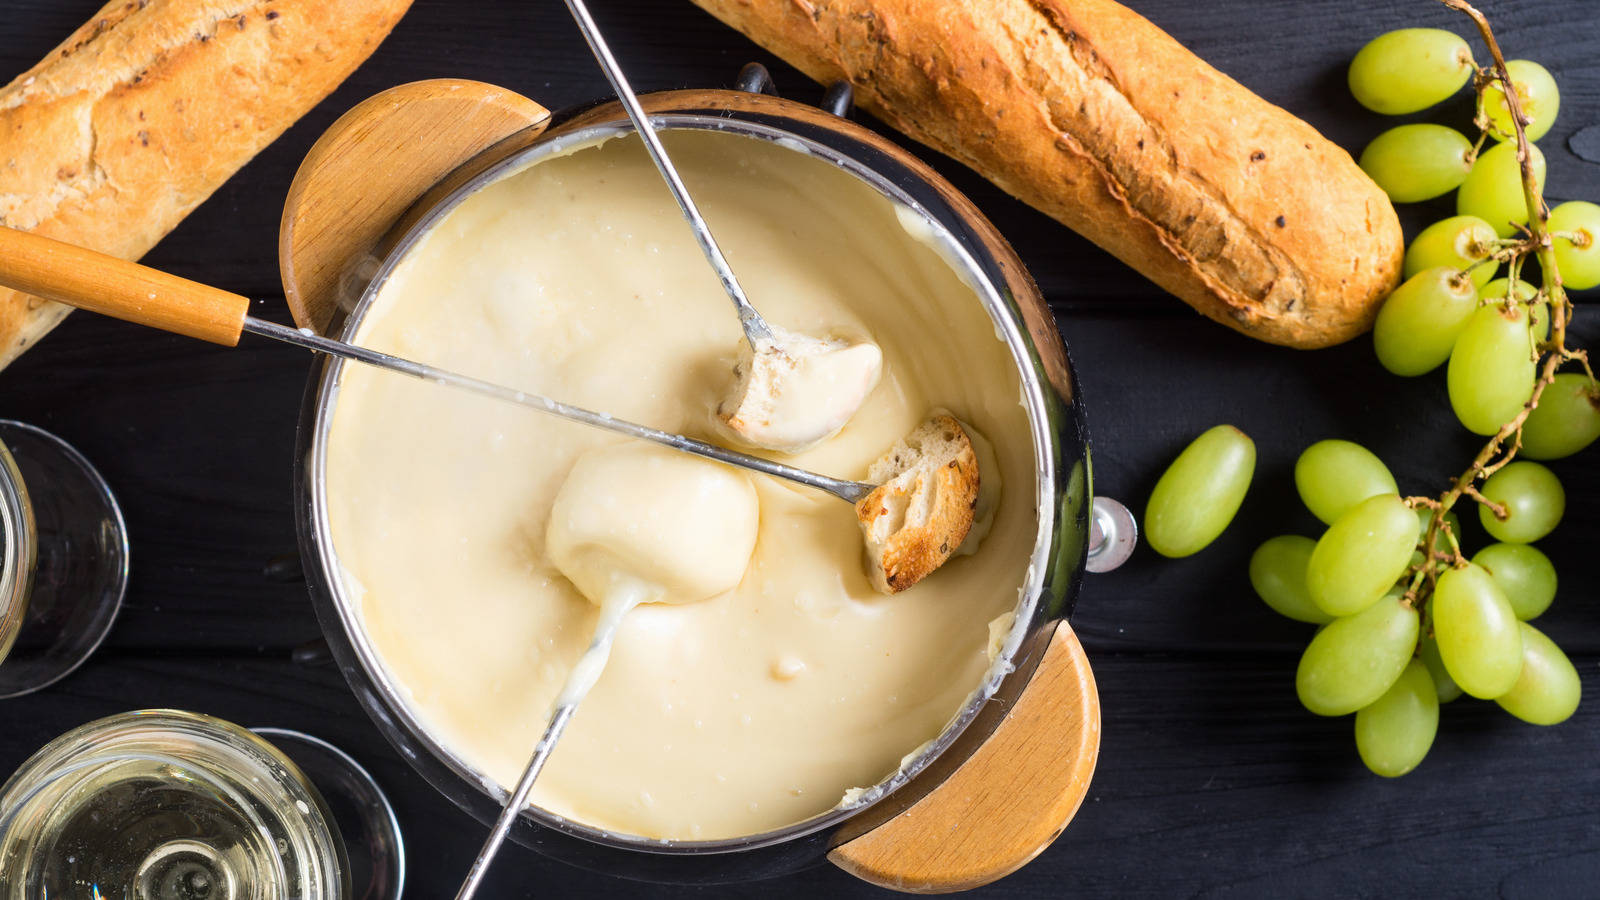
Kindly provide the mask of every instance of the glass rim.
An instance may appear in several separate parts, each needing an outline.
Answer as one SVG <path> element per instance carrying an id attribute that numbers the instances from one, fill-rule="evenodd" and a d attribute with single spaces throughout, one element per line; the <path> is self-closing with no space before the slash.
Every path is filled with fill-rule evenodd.
<path id="1" fill-rule="evenodd" d="M 37 544 L 31 505 L 23 478 L 14 458 L 4 441 L 0 441 L 0 665 L 4 661 L 21 629 L 30 592 Z"/>

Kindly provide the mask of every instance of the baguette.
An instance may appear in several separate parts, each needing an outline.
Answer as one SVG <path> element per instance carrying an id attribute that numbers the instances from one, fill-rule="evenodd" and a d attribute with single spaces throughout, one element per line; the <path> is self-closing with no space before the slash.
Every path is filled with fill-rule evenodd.
<path id="1" fill-rule="evenodd" d="M 1307 349 L 1336 344 L 1367 330 L 1402 268 L 1403 236 L 1391 202 L 1346 153 L 1303 121 L 1268 103 L 1198 58 L 1153 24 L 1112 0 L 694 0 L 698 5 L 819 81 L 848 80 L 862 105 L 896 129 L 974 169 L 1008 192 L 1090 239 L 1209 317 L 1265 341 Z"/>
<path id="2" fill-rule="evenodd" d="M 141 257 L 234 173 L 342 82 L 378 45 L 407 9 L 411 0 L 114 0 L 38 64 L 0 90 L 0 223 L 129 259 Z M 0 367 L 8 364 L 64 318 L 68 307 L 0 288 Z"/>

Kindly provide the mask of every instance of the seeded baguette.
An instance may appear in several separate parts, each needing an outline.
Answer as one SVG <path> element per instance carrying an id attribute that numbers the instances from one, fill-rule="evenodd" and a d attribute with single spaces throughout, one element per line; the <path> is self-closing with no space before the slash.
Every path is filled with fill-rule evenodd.
<path id="1" fill-rule="evenodd" d="M 1310 126 L 1209 66 L 1143 17 L 1109 0 L 693 0 L 701 7 L 819 81 L 849 80 L 860 104 L 896 129 L 974 169 L 1008 192 L 1089 238 L 1204 314 L 1255 338 L 1298 348 L 1323 347 L 1350 339 L 1370 327 L 1380 300 L 1398 279 L 1403 252 L 1402 232 L 1390 201 L 1345 152 Z"/>
<path id="2" fill-rule="evenodd" d="M 405 0 L 114 0 L 34 67 L 0 90 L 0 223 L 129 259 L 141 257 L 234 173 L 340 84 L 381 42 L 411 4 Z M 0 367 L 8 364 L 64 318 L 68 307 L 0 288 Z"/>

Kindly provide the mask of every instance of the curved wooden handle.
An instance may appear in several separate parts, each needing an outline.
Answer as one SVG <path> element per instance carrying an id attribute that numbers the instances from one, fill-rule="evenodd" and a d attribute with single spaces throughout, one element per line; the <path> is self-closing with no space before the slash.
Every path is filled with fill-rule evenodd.
<path id="1" fill-rule="evenodd" d="M 23 231 L 0 226 L 0 285 L 89 311 L 228 346 L 237 344 L 248 310 L 248 298 L 174 276 L 112 256 Z"/>
<path id="2" fill-rule="evenodd" d="M 309 151 L 290 188 L 280 229 L 279 260 L 286 298 L 297 325 L 325 334 L 347 294 L 346 274 L 368 256 L 409 207 L 452 172 L 494 144 L 518 134 L 541 132 L 549 117 L 548 109 L 525 97 L 494 85 L 459 79 L 437 79 L 396 86 L 363 101 L 337 120 Z"/>
<path id="3" fill-rule="evenodd" d="M 1045 849 L 1069 823 L 1084 799 L 1097 761 L 1101 723 L 1098 696 L 1089 662 L 1069 624 L 1058 625 L 1032 678 L 1005 719 L 977 751 L 936 788 L 897 817 L 831 850 L 828 859 L 848 872 L 878 886 L 914 893 L 945 893 L 980 887 L 1015 871 Z"/>

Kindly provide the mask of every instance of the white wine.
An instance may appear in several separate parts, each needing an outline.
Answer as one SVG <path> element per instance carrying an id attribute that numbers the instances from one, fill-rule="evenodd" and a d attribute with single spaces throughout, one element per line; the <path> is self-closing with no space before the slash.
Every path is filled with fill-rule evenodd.
<path id="1" fill-rule="evenodd" d="M 320 796 L 288 759 L 252 733 L 219 720 L 187 713 L 154 711 L 114 717 L 89 724 L 57 740 L 29 760 L 0 793 L 0 899 L 109 898 L 133 900 L 337 900 L 348 896 L 342 844 Z"/>

